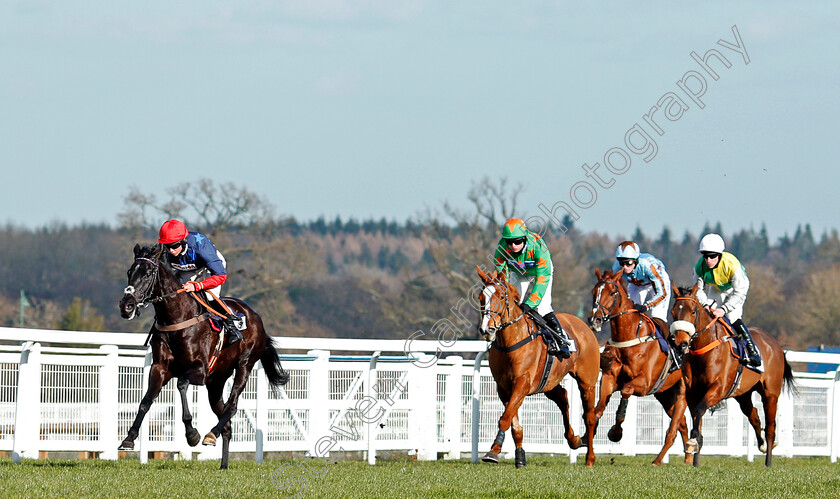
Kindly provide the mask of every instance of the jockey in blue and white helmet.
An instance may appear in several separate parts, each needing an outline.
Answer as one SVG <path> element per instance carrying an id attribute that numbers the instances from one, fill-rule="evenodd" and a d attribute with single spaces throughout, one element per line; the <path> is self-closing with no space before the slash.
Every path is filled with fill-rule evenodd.
<path id="1" fill-rule="evenodd" d="M 638 244 L 632 241 L 624 241 L 616 248 L 616 261 L 613 265 L 613 272 L 623 272 L 623 278 L 628 284 L 628 296 L 636 305 L 636 309 L 651 316 L 667 321 L 667 316 L 671 292 L 671 282 L 664 265 L 660 260 L 648 253 L 641 253 Z"/>

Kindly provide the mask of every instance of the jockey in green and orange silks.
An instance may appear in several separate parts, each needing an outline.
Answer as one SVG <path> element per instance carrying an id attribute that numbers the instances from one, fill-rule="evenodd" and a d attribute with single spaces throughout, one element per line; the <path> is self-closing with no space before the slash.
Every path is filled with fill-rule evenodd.
<path id="1" fill-rule="evenodd" d="M 553 267 L 549 250 L 544 240 L 539 235 L 529 231 L 522 219 L 512 218 L 506 222 L 502 229 L 502 237 L 497 246 L 494 257 L 494 263 L 497 271 L 504 274 L 506 278 L 520 293 L 520 306 L 524 312 L 532 316 L 538 323 L 547 323 L 549 331 L 555 340 L 549 347 L 549 352 L 566 359 L 574 349 L 574 345 L 563 330 L 553 311 L 551 303 L 551 288 L 553 281 Z"/>

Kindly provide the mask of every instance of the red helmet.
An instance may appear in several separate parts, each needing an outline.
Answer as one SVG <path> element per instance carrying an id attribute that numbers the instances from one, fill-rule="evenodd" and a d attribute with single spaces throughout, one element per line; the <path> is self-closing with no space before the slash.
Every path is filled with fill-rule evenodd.
<path id="1" fill-rule="evenodd" d="M 168 244 L 184 240 L 188 234 L 188 230 L 184 223 L 178 220 L 168 220 L 161 226 L 159 234 L 159 243 L 164 244 Z"/>

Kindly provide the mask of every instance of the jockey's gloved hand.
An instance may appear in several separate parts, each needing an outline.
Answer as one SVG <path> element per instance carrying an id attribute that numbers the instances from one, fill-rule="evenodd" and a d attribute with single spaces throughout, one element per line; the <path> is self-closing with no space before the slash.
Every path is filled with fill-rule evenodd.
<path id="1" fill-rule="evenodd" d="M 523 303 L 520 307 L 523 312 L 523 313 L 531 315 L 529 314 L 531 314 L 533 310 L 531 306 L 530 307 L 527 303 Z"/>
<path id="2" fill-rule="evenodd" d="M 648 307 L 642 304 L 634 304 L 634 308 L 638 311 L 644 313 L 645 313 L 648 311 Z"/>

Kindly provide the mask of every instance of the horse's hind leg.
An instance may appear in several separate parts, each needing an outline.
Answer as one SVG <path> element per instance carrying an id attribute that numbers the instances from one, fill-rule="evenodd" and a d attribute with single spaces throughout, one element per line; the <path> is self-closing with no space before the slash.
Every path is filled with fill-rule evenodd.
<path id="1" fill-rule="evenodd" d="M 134 450 L 134 442 L 138 435 L 141 424 L 152 404 L 159 394 L 163 387 L 169 380 L 172 377 L 167 368 L 160 364 L 153 364 L 150 370 L 148 388 L 140 403 L 137 415 L 126 437 L 117 449 L 122 450 Z"/>
<path id="2" fill-rule="evenodd" d="M 223 401 L 223 392 L 225 381 L 217 381 L 207 384 L 208 397 L 212 410 L 220 420 L 225 412 L 225 405 Z M 223 428 L 221 433 L 223 442 L 222 451 L 222 456 L 220 469 L 228 469 L 229 446 L 229 442 L 231 434 L 231 425 L 229 421 Z M 215 436 L 212 431 L 205 436 L 203 445 L 215 445 L 216 441 Z"/>
<path id="3" fill-rule="evenodd" d="M 594 444 L 594 439 L 598 420 L 595 415 L 595 381 L 590 384 L 583 382 L 578 378 L 578 386 L 581 393 L 581 399 L 583 407 L 583 415 L 586 431 L 583 439 L 587 447 L 586 462 L 586 467 L 592 467 L 595 461 Z"/>
<path id="4" fill-rule="evenodd" d="M 563 388 L 562 384 L 559 384 L 545 393 L 546 397 L 555 402 L 562 414 L 565 428 L 565 437 L 571 449 L 579 449 L 584 444 L 581 438 L 575 435 L 574 431 L 570 423 L 569 412 L 569 404 L 567 395 L 567 391 Z"/>
<path id="5" fill-rule="evenodd" d="M 525 452 L 522 446 L 523 440 L 523 428 L 518 417 L 518 411 L 512 421 L 511 431 L 514 439 L 515 447 L 515 464 L 516 468 L 521 468 L 527 466 Z"/>
<path id="6" fill-rule="evenodd" d="M 766 452 L 766 444 L 762 433 L 761 424 L 757 408 L 753 405 L 752 398 L 752 391 L 750 391 L 734 398 L 738 403 L 742 412 L 747 418 L 755 433 L 758 447 L 761 452 Z"/>
<path id="7" fill-rule="evenodd" d="M 772 453 L 775 446 L 776 413 L 778 400 L 778 394 L 771 394 L 763 393 L 763 401 L 765 414 L 766 434 L 766 451 L 765 466 L 770 468 L 772 461 Z"/>
<path id="8" fill-rule="evenodd" d="M 196 446 L 200 440 L 200 433 L 193 427 L 192 422 L 193 418 L 189 408 L 189 402 L 187 398 L 187 394 L 189 385 L 189 379 L 186 377 L 180 377 L 178 380 L 177 387 L 180 395 L 182 408 L 182 420 L 185 426 L 185 434 L 188 444 L 192 447 Z"/>

